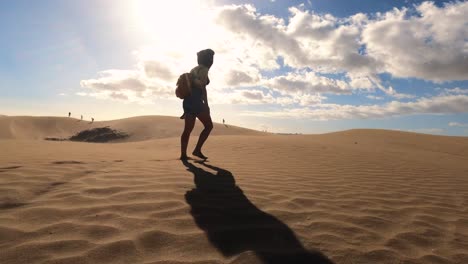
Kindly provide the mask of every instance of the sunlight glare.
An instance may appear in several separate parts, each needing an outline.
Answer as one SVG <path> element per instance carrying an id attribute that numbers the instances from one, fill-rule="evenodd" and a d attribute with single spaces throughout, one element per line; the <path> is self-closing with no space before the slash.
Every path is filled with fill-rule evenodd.
<path id="1" fill-rule="evenodd" d="M 204 28 L 209 22 L 209 8 L 206 2 L 200 0 L 196 1 L 184 0 L 158 1 L 152 0 L 134 0 L 133 15 L 139 30 L 153 41 L 151 44 L 168 51 L 177 49 L 180 50 L 200 43 L 196 43 L 202 40 Z"/>

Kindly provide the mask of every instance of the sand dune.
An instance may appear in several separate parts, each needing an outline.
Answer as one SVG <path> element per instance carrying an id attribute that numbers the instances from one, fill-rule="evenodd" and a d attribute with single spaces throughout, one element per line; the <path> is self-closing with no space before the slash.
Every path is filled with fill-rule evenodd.
<path id="1" fill-rule="evenodd" d="M 33 140 L 54 133 L 62 135 L 73 132 L 69 127 L 76 120 L 52 121 L 48 119 L 23 118 L 7 128 L 1 128 L 0 153 L 0 263 L 307 263 L 468 263 L 468 138 L 436 136 L 385 130 L 354 130 L 321 135 L 252 135 L 250 131 L 241 129 L 229 135 L 218 126 L 218 135 L 209 139 L 204 152 L 211 158 L 205 163 L 178 161 L 178 138 L 152 133 L 174 129 L 151 126 L 144 132 L 148 117 L 129 119 L 116 121 L 113 125 L 139 127 L 138 140 L 148 136 L 151 140 L 112 144 L 97 144 Z M 40 131 L 20 131 L 32 127 Z"/>
<path id="2" fill-rule="evenodd" d="M 114 129 L 118 129 L 130 134 L 130 137 L 123 142 L 146 140 L 173 137 L 179 137 L 183 129 L 183 121 L 176 117 L 160 116 L 141 116 L 109 121 L 97 121 L 92 123 L 88 120 L 81 120 L 73 118 L 61 117 L 42 117 L 20 116 L 0 116 L 0 139 L 43 139 L 47 137 L 64 138 L 69 137 L 83 130 L 99 127 L 109 126 Z M 214 126 L 213 135 L 259 135 L 263 134 L 262 132 L 230 125 L 226 125 L 215 123 Z M 193 134 L 198 135 L 202 129 L 200 122 L 196 122 Z"/>

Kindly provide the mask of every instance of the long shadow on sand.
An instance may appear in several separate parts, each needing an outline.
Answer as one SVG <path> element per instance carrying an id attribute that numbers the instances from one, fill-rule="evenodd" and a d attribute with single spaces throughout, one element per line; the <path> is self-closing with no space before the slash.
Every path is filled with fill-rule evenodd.
<path id="1" fill-rule="evenodd" d="M 188 170 L 194 174 L 194 180 L 196 187 L 186 193 L 185 198 L 187 202 L 191 207 L 191 213 L 199 227 L 205 231 L 211 243 L 225 256 L 232 256 L 247 251 L 253 251 L 264 263 L 273 264 L 286 263 L 331 264 L 334 263 L 321 253 L 317 251 L 306 250 L 288 226 L 273 216 L 258 209 L 244 194 L 242 190 L 236 185 L 235 180 L 231 172 L 205 163 L 199 163 L 209 169 L 214 170 L 215 174 L 205 170 L 187 161 L 182 161 Z"/>

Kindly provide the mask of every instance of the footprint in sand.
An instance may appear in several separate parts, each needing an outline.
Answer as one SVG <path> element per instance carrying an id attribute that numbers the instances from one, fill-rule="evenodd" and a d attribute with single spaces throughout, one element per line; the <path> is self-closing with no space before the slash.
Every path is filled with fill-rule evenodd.
<path id="1" fill-rule="evenodd" d="M 0 172 L 6 172 L 4 171 L 15 169 L 23 167 L 21 166 L 10 166 L 6 167 L 0 167 Z"/>
<path id="2" fill-rule="evenodd" d="M 23 166 L 10 166 L 6 167 L 1 167 L 0 170 L 7 170 L 20 168 Z"/>
<path id="3" fill-rule="evenodd" d="M 85 164 L 84 162 L 76 161 L 54 161 L 56 162 L 52 162 L 52 164 L 60 164 L 58 165 L 63 164 Z"/>
<path id="4" fill-rule="evenodd" d="M 11 209 L 23 206 L 27 204 L 27 203 L 8 202 L 4 202 L 6 203 L 0 203 L 0 210 L 4 210 Z"/>

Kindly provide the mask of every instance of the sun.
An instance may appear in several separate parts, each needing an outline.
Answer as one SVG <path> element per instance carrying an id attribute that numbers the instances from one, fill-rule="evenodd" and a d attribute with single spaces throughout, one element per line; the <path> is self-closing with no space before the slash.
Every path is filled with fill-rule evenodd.
<path id="1" fill-rule="evenodd" d="M 141 34 L 145 34 L 145 37 L 154 41 L 150 45 L 155 45 L 169 49 L 182 49 L 190 45 L 191 46 L 199 44 L 202 33 L 206 27 L 210 25 L 209 18 L 210 14 L 209 1 L 195 0 L 173 0 L 169 1 L 149 0 L 134 0 L 132 8 L 132 16 L 136 26 Z"/>

